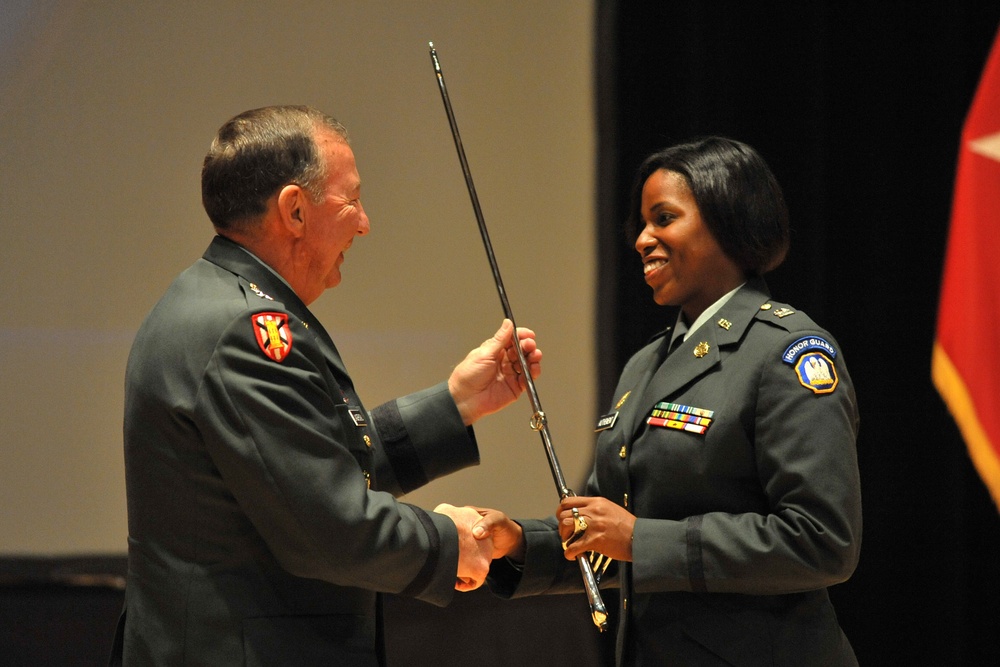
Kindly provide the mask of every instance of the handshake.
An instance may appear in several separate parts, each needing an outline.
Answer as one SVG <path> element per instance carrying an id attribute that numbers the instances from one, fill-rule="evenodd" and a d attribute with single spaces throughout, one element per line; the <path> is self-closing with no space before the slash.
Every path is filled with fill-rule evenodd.
<path id="1" fill-rule="evenodd" d="M 602 572 L 612 560 L 632 561 L 632 543 L 636 517 L 622 507 L 602 497 L 569 496 L 561 500 L 555 516 L 563 546 L 563 556 L 568 560 L 576 560 L 578 556 L 588 555 Z M 434 511 L 449 516 L 457 526 L 459 538 L 459 558 L 456 579 L 456 590 L 471 591 L 482 585 L 488 573 L 491 561 L 505 556 L 516 562 L 524 562 L 526 544 L 521 526 L 501 511 L 474 507 L 457 507 L 447 504 L 439 504 Z"/>
<path id="2" fill-rule="evenodd" d="M 458 530 L 459 542 L 459 555 L 455 588 L 459 591 L 471 591 L 481 586 L 485 581 L 492 560 L 507 556 L 519 560 L 523 559 L 524 544 L 521 526 L 498 510 L 469 507 L 457 507 L 444 503 L 437 506 L 433 511 L 450 517 L 454 522 Z"/>

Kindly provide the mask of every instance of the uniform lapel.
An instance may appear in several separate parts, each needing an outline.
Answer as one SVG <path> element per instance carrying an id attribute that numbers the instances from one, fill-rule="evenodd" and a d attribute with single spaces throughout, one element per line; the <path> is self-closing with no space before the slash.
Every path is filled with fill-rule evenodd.
<path id="1" fill-rule="evenodd" d="M 733 296 L 713 318 L 694 332 L 670 354 L 661 356 L 654 360 L 641 382 L 636 384 L 630 399 L 631 404 L 629 412 L 621 416 L 627 428 L 627 432 L 632 436 L 643 426 L 644 420 L 656 403 L 676 393 L 713 369 L 721 361 L 721 347 L 738 343 L 759 308 L 768 298 L 767 288 L 762 279 L 757 278 L 750 281 Z"/>
<path id="2" fill-rule="evenodd" d="M 655 349 L 653 360 L 641 367 L 635 370 L 635 381 L 630 381 L 628 377 L 623 376 L 619 384 L 623 387 L 628 387 L 626 394 L 616 398 L 618 402 L 614 408 L 619 411 L 618 419 L 625 433 L 629 434 L 633 433 L 636 427 L 636 420 L 642 416 L 642 403 L 640 399 L 663 360 L 667 355 L 671 337 L 669 328 Z"/>
<path id="3" fill-rule="evenodd" d="M 703 326 L 663 360 L 637 398 L 628 432 L 633 435 L 642 427 L 645 417 L 657 402 L 666 396 L 673 394 L 708 371 L 717 364 L 720 358 L 717 339 L 713 328 Z"/>

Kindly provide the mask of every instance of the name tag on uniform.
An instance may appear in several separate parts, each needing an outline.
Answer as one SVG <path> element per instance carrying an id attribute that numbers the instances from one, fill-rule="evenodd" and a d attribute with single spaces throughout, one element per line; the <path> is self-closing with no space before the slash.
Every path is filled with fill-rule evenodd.
<path id="1" fill-rule="evenodd" d="M 349 407 L 349 413 L 356 427 L 366 427 L 367 423 L 364 411 L 359 408 L 353 407 Z"/>
<path id="2" fill-rule="evenodd" d="M 599 418 L 594 432 L 598 432 L 612 428 L 616 422 L 619 413 L 617 410 L 616 412 L 605 415 Z"/>

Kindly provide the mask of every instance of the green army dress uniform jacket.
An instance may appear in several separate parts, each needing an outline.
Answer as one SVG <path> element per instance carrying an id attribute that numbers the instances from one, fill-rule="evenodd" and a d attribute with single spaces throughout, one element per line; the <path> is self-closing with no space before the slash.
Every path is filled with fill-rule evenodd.
<path id="1" fill-rule="evenodd" d="M 838 622 L 825 587 L 848 579 L 857 564 L 861 538 L 861 502 L 856 440 L 859 421 L 854 390 L 837 342 L 803 313 L 770 301 L 766 285 L 759 278 L 744 285 L 712 318 L 669 354 L 670 331 L 637 353 L 623 370 L 609 414 L 600 418 L 594 468 L 585 495 L 600 495 L 621 504 L 637 517 L 633 535 L 633 562 L 621 564 L 607 582 L 620 587 L 620 607 L 612 612 L 611 624 L 617 624 L 618 665 L 726 665 L 784 667 L 857 665 L 855 655 Z M 497 560 L 488 581 L 495 592 L 507 597 L 580 589 L 579 567 L 563 558 L 554 519 L 522 521 L 528 550 L 522 573 Z"/>
<path id="2" fill-rule="evenodd" d="M 398 501 L 394 498 L 437 477 L 479 462 L 473 431 L 465 427 L 445 383 L 366 411 L 329 335 L 283 280 L 244 249 L 216 236 L 204 256 L 176 279 L 139 329 L 127 366 L 124 431 L 129 527 L 129 562 L 125 606 L 112 659 L 128 665 L 377 665 L 381 659 L 376 595 L 386 591 L 443 605 L 453 596 L 458 555 L 457 531 L 451 519 Z"/>

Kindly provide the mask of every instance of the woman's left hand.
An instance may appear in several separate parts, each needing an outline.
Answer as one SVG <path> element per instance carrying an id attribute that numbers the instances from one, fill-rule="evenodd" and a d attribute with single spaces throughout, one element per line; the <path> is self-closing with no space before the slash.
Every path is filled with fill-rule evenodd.
<path id="1" fill-rule="evenodd" d="M 636 517 L 620 506 L 603 497 L 570 496 L 562 500 L 556 513 L 558 519 L 561 539 L 565 541 L 571 537 L 574 531 L 575 520 L 573 512 L 574 507 L 588 526 L 583 534 L 565 549 L 564 556 L 571 561 L 589 551 L 595 551 L 616 560 L 625 561 L 632 561 L 632 536 Z"/>

